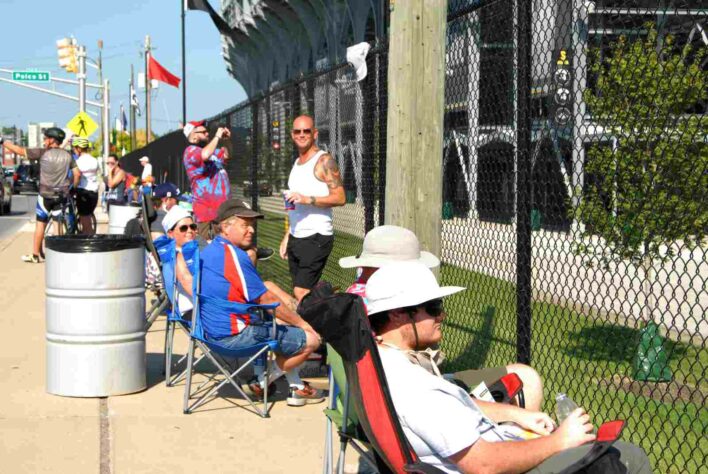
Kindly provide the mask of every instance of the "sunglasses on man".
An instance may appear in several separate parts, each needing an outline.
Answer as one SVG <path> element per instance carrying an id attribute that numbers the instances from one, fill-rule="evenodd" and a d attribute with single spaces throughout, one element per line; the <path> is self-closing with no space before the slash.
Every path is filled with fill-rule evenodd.
<path id="1" fill-rule="evenodd" d="M 432 317 L 436 318 L 440 316 L 444 312 L 443 301 L 442 299 L 434 299 L 416 306 L 411 307 L 407 308 L 409 313 L 416 313 L 418 308 L 423 308 L 426 313 Z"/>
<path id="2" fill-rule="evenodd" d="M 193 223 L 188 225 L 186 224 L 180 226 L 175 228 L 175 230 L 177 230 L 182 233 L 188 232 L 186 231 L 189 229 L 193 230 L 191 231 L 196 231 L 198 227 L 197 224 Z"/>
<path id="3" fill-rule="evenodd" d="M 299 134 L 309 135 L 312 133 L 312 129 L 310 128 L 306 128 L 308 129 L 293 129 L 292 132 L 293 135 L 301 135 Z"/>

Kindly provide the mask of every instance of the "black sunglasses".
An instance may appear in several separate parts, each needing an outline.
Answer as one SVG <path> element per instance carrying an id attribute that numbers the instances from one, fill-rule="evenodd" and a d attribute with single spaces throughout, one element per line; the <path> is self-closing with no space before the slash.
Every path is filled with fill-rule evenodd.
<path id="1" fill-rule="evenodd" d="M 183 233 L 190 229 L 194 231 L 198 230 L 197 229 L 197 224 L 193 223 L 188 225 L 186 224 L 181 226 L 177 228 L 176 229 Z"/>
<path id="2" fill-rule="evenodd" d="M 444 311 L 443 303 L 443 299 L 435 299 L 416 306 L 411 307 L 407 308 L 407 311 L 412 314 L 417 312 L 417 308 L 423 308 L 427 314 L 435 318 L 439 317 Z"/>
<path id="3" fill-rule="evenodd" d="M 293 135 L 297 135 L 302 134 L 309 135 L 312 133 L 312 129 L 310 128 L 306 128 L 308 129 L 293 129 L 292 131 Z"/>

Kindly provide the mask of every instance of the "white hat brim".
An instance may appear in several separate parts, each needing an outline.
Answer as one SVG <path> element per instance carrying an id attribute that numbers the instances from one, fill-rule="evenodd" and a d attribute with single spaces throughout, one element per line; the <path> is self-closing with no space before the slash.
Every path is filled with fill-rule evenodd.
<path id="1" fill-rule="evenodd" d="M 359 256 L 354 256 L 344 257 L 339 260 L 339 264 L 341 268 L 347 268 L 370 267 L 379 268 L 385 265 L 399 260 L 390 258 L 389 256 L 371 255 L 363 254 Z M 426 251 L 420 251 L 420 257 L 414 261 L 421 262 L 429 268 L 434 268 L 440 265 L 439 259 L 431 253 Z"/>
<path id="2" fill-rule="evenodd" d="M 419 305 L 426 302 L 455 294 L 467 289 L 463 287 L 449 286 L 437 288 L 425 293 L 419 293 L 414 296 L 408 295 L 397 295 L 391 298 L 375 301 L 370 301 L 367 307 L 368 314 L 370 315 L 398 308 L 402 308 L 406 307 Z"/>

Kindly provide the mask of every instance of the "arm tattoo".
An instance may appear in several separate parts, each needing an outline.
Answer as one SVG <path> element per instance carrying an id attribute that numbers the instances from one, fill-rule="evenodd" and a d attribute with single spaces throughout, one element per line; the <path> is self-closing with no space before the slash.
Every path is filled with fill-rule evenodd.
<path id="1" fill-rule="evenodd" d="M 322 158 L 321 169 L 324 175 L 324 181 L 327 185 L 330 190 L 335 189 L 343 186 L 343 184 L 340 173 L 339 168 L 335 159 L 329 154 L 325 154 Z"/>

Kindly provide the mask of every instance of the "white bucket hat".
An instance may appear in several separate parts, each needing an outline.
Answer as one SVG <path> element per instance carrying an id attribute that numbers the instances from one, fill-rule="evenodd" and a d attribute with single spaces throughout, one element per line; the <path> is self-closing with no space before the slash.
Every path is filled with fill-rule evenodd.
<path id="1" fill-rule="evenodd" d="M 166 214 L 163 218 L 162 223 L 165 232 L 169 231 L 181 220 L 188 217 L 192 217 L 191 213 L 186 209 L 180 206 L 173 206 Z"/>
<path id="2" fill-rule="evenodd" d="M 367 267 L 379 267 L 395 261 L 418 261 L 430 268 L 438 267 L 440 263 L 439 259 L 430 252 L 420 250 L 420 245 L 418 239 L 414 233 L 406 228 L 389 225 L 384 225 L 375 228 L 368 232 L 365 237 L 361 254 L 357 256 L 344 257 L 339 260 L 340 267 L 344 268 Z"/>
<path id="3" fill-rule="evenodd" d="M 371 276 L 367 283 L 366 289 L 367 299 L 367 309 L 369 315 L 386 311 L 393 309 L 419 305 L 429 301 L 445 297 L 462 291 L 467 288 L 454 286 L 440 287 L 433 273 L 424 263 L 417 261 L 406 261 L 404 262 L 395 262 L 384 266 Z"/>

